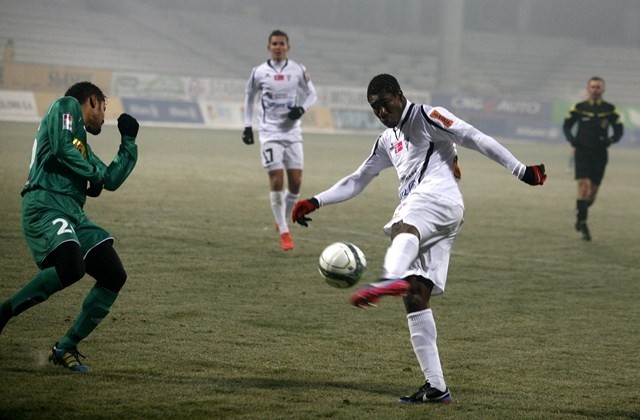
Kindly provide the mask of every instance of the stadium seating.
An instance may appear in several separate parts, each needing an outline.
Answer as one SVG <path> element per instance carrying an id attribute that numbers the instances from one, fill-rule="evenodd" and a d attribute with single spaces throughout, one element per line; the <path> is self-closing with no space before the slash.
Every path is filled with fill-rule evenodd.
<path id="1" fill-rule="evenodd" d="M 20 62 L 78 66 L 126 71 L 136 71 L 210 77 L 247 78 L 251 68 L 267 57 L 266 45 L 269 32 L 279 26 L 263 22 L 256 15 L 214 14 L 205 7 L 189 10 L 178 7 L 168 12 L 147 1 L 88 2 L 79 4 L 75 1 L 4 0 L 0 23 L 0 42 L 12 37 L 15 45 L 15 60 Z M 598 74 L 607 80 L 607 96 L 617 103 L 638 103 L 640 96 L 640 49 L 593 47 L 575 39 L 540 37 L 523 38 L 506 34 L 466 32 L 463 37 L 459 86 L 462 93 L 509 96 L 531 96 L 543 99 L 563 99 L 573 102 L 579 98 L 589 77 Z M 379 34 L 283 24 L 280 28 L 290 33 L 292 44 L 291 57 L 308 66 L 316 86 L 365 86 L 373 75 L 382 72 L 394 73 L 406 89 L 438 91 L 439 50 L 437 37 L 387 33 Z"/>

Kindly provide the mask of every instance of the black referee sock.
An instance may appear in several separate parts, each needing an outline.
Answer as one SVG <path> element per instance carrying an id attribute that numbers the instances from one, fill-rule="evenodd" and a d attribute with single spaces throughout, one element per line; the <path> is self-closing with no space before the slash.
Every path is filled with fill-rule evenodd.
<path id="1" fill-rule="evenodd" d="M 577 209 L 576 213 L 577 217 L 577 223 L 582 223 L 586 222 L 588 213 L 588 208 L 591 202 L 592 201 L 586 200 L 577 200 L 576 205 L 576 209 Z"/>

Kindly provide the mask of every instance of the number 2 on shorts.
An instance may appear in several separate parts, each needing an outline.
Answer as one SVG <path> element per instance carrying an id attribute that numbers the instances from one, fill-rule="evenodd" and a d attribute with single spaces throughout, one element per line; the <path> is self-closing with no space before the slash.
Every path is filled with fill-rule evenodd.
<path id="1" fill-rule="evenodd" d="M 74 233 L 73 227 L 69 225 L 69 224 L 66 220 L 61 218 L 57 218 L 51 223 L 55 225 L 59 223 L 60 223 L 60 227 L 57 232 L 57 235 L 60 235 L 68 233 Z"/>

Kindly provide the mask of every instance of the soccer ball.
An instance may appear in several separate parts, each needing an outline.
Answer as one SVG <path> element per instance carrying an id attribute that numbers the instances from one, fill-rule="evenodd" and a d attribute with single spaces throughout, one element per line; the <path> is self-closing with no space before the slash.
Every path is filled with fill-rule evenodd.
<path id="1" fill-rule="evenodd" d="M 326 247 L 321 254 L 319 260 L 319 271 L 329 285 L 338 288 L 347 288 L 356 284 L 363 275 L 366 269 L 366 259 L 364 253 L 356 246 L 350 243 L 344 242 L 336 242 Z"/>

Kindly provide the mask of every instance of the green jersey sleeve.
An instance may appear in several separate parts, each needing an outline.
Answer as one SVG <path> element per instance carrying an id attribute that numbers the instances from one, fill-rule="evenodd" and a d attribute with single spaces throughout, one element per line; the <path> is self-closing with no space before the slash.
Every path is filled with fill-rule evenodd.
<path id="1" fill-rule="evenodd" d="M 137 162 L 138 153 L 137 146 L 133 138 L 123 135 L 121 144 L 116 155 L 108 167 L 103 163 L 97 155 L 91 153 L 91 160 L 96 166 L 105 168 L 106 172 L 104 180 L 104 188 L 110 191 L 114 191 L 121 186 L 133 170 Z"/>

